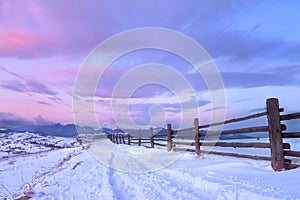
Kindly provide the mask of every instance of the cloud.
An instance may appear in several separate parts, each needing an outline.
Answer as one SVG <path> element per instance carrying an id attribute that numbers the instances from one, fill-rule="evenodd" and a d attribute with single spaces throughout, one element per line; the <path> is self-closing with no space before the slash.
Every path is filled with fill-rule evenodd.
<path id="1" fill-rule="evenodd" d="M 203 45 L 210 55 L 214 58 L 223 57 L 227 57 L 231 61 L 241 61 L 263 58 L 261 57 L 268 58 L 278 56 L 287 49 L 292 48 L 293 44 L 289 44 L 283 40 L 270 38 L 262 38 L 254 35 L 250 38 L 247 32 L 240 32 L 233 29 L 227 30 L 216 30 L 211 33 L 203 35 L 202 37 L 198 36 L 198 41 Z"/>
<path id="2" fill-rule="evenodd" d="M 1 70 L 13 76 L 18 78 L 23 79 L 23 77 L 18 74 L 11 71 L 4 67 L 0 65 L 0 70 Z"/>
<path id="3" fill-rule="evenodd" d="M 13 32 L 7 31 L 3 31 L 3 29 L 0 33 L 1 42 L 0 43 L 0 54 L 4 57 L 12 57 L 25 58 L 29 56 L 34 58 L 35 57 L 40 57 L 41 51 L 40 53 L 37 49 L 41 39 L 37 36 L 33 35 L 29 33 L 18 31 Z M 31 51 L 26 51 L 26 49 L 34 49 L 34 51 L 30 50 Z"/>
<path id="4" fill-rule="evenodd" d="M 44 101 L 37 101 L 38 104 L 46 105 L 50 106 L 51 105 L 53 105 L 49 103 Z"/>
<path id="5" fill-rule="evenodd" d="M 245 1 L 241 2 L 235 1 L 227 1 L 226 3 L 216 4 L 210 2 L 209 4 L 214 6 L 208 6 L 207 12 L 200 12 L 196 15 L 190 18 L 189 25 L 184 31 L 198 41 L 208 52 L 214 59 L 224 57 L 228 61 L 225 66 L 220 66 L 224 70 L 231 69 L 235 71 L 244 69 L 249 65 L 256 68 L 261 68 L 261 65 L 279 63 L 283 61 L 295 61 L 299 63 L 300 59 L 298 50 L 300 43 L 299 38 L 300 29 L 297 23 L 294 19 L 300 17 L 300 13 L 294 8 L 299 6 L 299 3 L 293 2 L 286 3 L 278 2 L 272 5 L 258 2 L 250 5 Z M 287 11 L 290 15 L 284 15 Z"/>
<path id="6" fill-rule="evenodd" d="M 27 90 L 27 86 L 24 84 L 18 81 L 10 81 L 5 83 L 0 85 L 1 88 L 9 90 L 16 92 L 27 92 L 30 90 Z"/>
<path id="7" fill-rule="evenodd" d="M 53 122 L 43 118 L 41 115 L 38 115 L 38 116 L 34 118 L 34 120 L 35 124 L 40 125 L 50 125 L 55 123 Z"/>
<path id="8" fill-rule="evenodd" d="M 203 110 L 203 112 L 207 112 L 215 110 L 224 109 L 224 107 L 214 107 L 212 108 L 208 108 L 210 109 Z"/>
<path id="9" fill-rule="evenodd" d="M 0 126 L 3 127 L 7 128 L 16 126 L 29 125 L 31 123 L 30 121 L 23 118 L 10 113 L 8 113 L 0 112 Z"/>
<path id="10" fill-rule="evenodd" d="M 47 97 L 37 103 L 46 105 L 53 101 L 62 104 L 62 100 L 57 94 L 62 90 L 68 90 L 70 96 L 71 86 L 75 80 L 77 61 L 88 54 L 97 44 L 112 35 L 129 29 L 148 26 L 155 26 L 169 28 L 185 33 L 201 44 L 215 60 L 222 74 L 226 89 L 238 92 L 236 96 L 229 101 L 241 104 L 256 101 L 247 99 L 255 89 L 263 94 L 276 95 L 277 89 L 269 93 L 269 87 L 277 86 L 298 86 L 300 82 L 299 70 L 300 56 L 299 28 L 297 20 L 299 16 L 297 8 L 299 3 L 287 2 L 278 2 L 270 4 L 257 2 L 253 4 L 246 1 L 179 1 L 151 1 L 143 2 L 135 0 L 129 2 L 111 1 L 95 1 L 91 2 L 67 0 L 64 4 L 56 1 L 34 1 L 30 2 L 22 1 L 15 2 L 6 0 L 0 2 L 0 57 L 10 64 L 5 68 L 0 66 L 1 70 L 17 79 L 4 80 L 0 81 L 0 88 L 29 95 L 40 94 Z M 169 57 L 158 51 L 158 59 L 154 58 L 154 52 L 143 53 L 134 52 L 132 57 L 120 58 L 119 62 L 112 64 L 112 68 L 107 70 L 96 91 L 96 96 L 100 104 L 108 104 L 114 88 L 119 79 L 132 67 L 149 61 L 171 65 L 191 82 L 192 87 L 197 92 L 202 92 L 206 89 L 204 81 L 199 81 L 199 77 L 195 76 L 195 70 L 186 69 L 186 64 L 173 57 Z M 152 104 L 161 104 L 167 108 L 169 112 L 175 113 L 179 110 L 176 104 L 177 99 L 170 95 L 159 95 L 165 89 L 154 87 L 145 87 L 135 92 L 132 97 L 132 105 L 138 106 L 137 111 L 141 110 Z M 53 62 L 48 78 L 46 72 L 38 81 L 21 75 L 20 71 L 39 67 L 41 73 L 50 66 L 44 62 Z M 211 97 L 202 99 L 196 98 L 202 110 L 209 109 Z M 29 58 L 30 62 L 25 61 L 17 70 L 8 70 L 17 60 L 22 61 Z M 159 75 L 170 80 L 170 85 L 178 84 L 176 79 L 169 78 L 168 74 L 159 71 Z M 183 104 L 188 108 L 191 98 L 191 94 L 184 94 Z M 111 107 L 107 105 L 103 108 L 104 117 L 109 116 Z M 137 77 L 143 80 L 151 71 Z M 57 63 L 56 57 L 63 58 L 61 62 Z M 130 79 L 127 84 L 136 84 Z M 64 64 L 70 67 L 65 70 Z M 251 92 L 244 94 L 242 90 Z M 126 92 L 126 86 L 122 91 Z M 30 65 L 33 67 L 24 68 Z"/>
<path id="11" fill-rule="evenodd" d="M 295 75 L 295 73 L 291 73 L 292 72 L 285 69 L 283 70 L 276 70 L 268 72 L 259 72 L 261 73 L 255 72 L 225 72 L 221 73 L 224 83 L 225 87 L 228 88 L 234 87 L 243 88 L 247 88 L 265 86 L 298 86 L 300 83 L 300 79 L 296 76 Z M 299 70 L 298 75 L 300 71 L 300 70 Z"/>
<path id="12" fill-rule="evenodd" d="M 2 46 L 0 44 L 0 56 L 7 57 L 29 58 L 46 57 L 57 55 L 87 54 L 97 44 L 113 34 L 133 28 L 148 26 L 157 26 L 169 28 L 183 32 L 190 36 L 202 45 L 215 60 L 222 60 L 218 65 L 222 71 L 238 72 L 242 71 L 243 81 L 241 78 L 235 79 L 239 74 L 223 74 L 229 87 L 238 84 L 236 80 L 240 80 L 241 85 L 245 83 L 245 87 L 252 87 L 248 80 L 251 75 L 247 76 L 245 70 L 251 68 L 250 72 L 269 65 L 273 67 L 283 60 L 288 60 L 299 63 L 299 48 L 300 44 L 298 39 L 292 42 L 287 38 L 276 35 L 288 32 L 284 27 L 297 27 L 296 21 L 291 19 L 288 15 L 281 16 L 282 21 L 274 27 L 269 18 L 279 16 L 272 16 L 281 12 L 280 7 L 285 10 L 287 6 L 277 3 L 275 8 L 264 3 L 250 4 L 246 2 L 232 1 L 223 2 L 217 1 L 204 2 L 194 1 L 190 3 L 176 1 L 172 1 L 172 7 L 166 2 L 148 2 L 132 1 L 128 4 L 114 1 L 84 3 L 85 1 L 67 2 L 63 4 L 54 1 L 36 2 L 27 3 L 23 2 L 13 3 L 5 0 L 1 8 L 3 15 L 3 19 L 0 23 L 3 28 L 0 32 L 0 39 Z M 110 93 L 118 75 L 105 79 L 106 86 L 97 91 L 97 95 L 104 96 Z M 34 89 L 55 95 L 55 91 L 50 91 L 35 84 Z M 277 29 L 273 34 L 267 35 L 264 31 L 269 28 Z M 265 10 L 272 10 L 270 16 L 263 15 Z M 119 65 L 124 68 L 129 64 L 124 61 Z M 297 16 L 292 8 L 290 15 Z M 67 74 L 71 72 L 66 71 L 55 73 Z M 290 3 L 292 7 L 298 7 L 294 3 Z M 298 33 L 298 29 L 289 31 Z M 145 61 L 144 55 L 140 60 Z M 194 71 L 186 71 L 190 74 Z M 265 78 L 261 74 L 259 78 Z M 71 77 L 70 82 L 75 81 Z"/>
<path id="13" fill-rule="evenodd" d="M 0 70 L 1 70 L 17 78 L 19 80 L 7 81 L 0 85 L 1 88 L 9 90 L 16 92 L 23 92 L 27 93 L 28 92 L 32 93 L 43 94 L 55 97 L 57 94 L 58 93 L 52 90 L 46 85 L 42 83 L 31 79 L 27 79 L 24 77 L 23 77 L 16 73 L 12 72 L 4 67 L 3 66 L 1 67 L 0 65 Z"/>
<path id="14" fill-rule="evenodd" d="M 54 124 L 54 122 L 48 120 L 43 118 L 41 115 L 36 116 L 33 121 L 29 120 L 13 114 L 12 113 L 0 112 L 0 127 L 9 128 L 17 127 L 22 126 L 41 125 L 47 125 Z"/>
<path id="15" fill-rule="evenodd" d="M 26 84 L 28 89 L 29 89 L 29 91 L 41 94 L 46 94 L 52 96 L 56 96 L 57 94 L 58 93 L 50 89 L 44 84 L 40 82 L 32 80 L 26 80 Z"/>
<path id="16" fill-rule="evenodd" d="M 247 101 L 251 99 L 252 98 L 244 98 L 242 99 L 235 100 L 231 103 L 238 103 Z"/>
<path id="17" fill-rule="evenodd" d="M 256 108 L 254 109 L 249 110 L 249 113 L 255 113 L 267 111 L 266 110 L 265 108 Z"/>
<path id="18" fill-rule="evenodd" d="M 194 38 L 203 45 L 213 56 L 230 55 L 230 57 L 245 56 L 256 52 L 256 55 L 264 49 L 267 51 L 276 45 L 280 44 L 280 42 L 266 40 L 263 36 L 257 39 L 254 34 L 265 25 L 259 20 L 241 23 L 241 18 L 254 16 L 259 8 L 264 7 L 263 3 L 250 4 L 246 2 L 232 1 L 221 2 L 219 1 L 208 1 L 210 2 L 196 1 L 187 2 L 175 1 L 168 2 L 160 1 L 141 2 L 138 0 L 134 0 L 126 3 L 117 1 L 93 1 L 88 4 L 84 1 L 67 1 L 63 4 L 55 1 L 29 2 L 18 1 L 18 3 L 4 0 L 0 9 L 2 16 L 1 25 L 3 28 L 0 33 L 2 44 L 0 47 L 0 55 L 6 57 L 31 58 L 53 56 L 53 55 L 87 53 L 100 42 L 112 35 L 129 29 L 150 26 L 166 27 L 186 33 Z M 280 16 L 288 20 L 288 16 Z M 245 13 L 240 11 L 245 9 Z M 270 7 L 265 6 L 267 10 Z"/>
<path id="19" fill-rule="evenodd" d="M 25 93 L 29 92 L 32 93 L 43 94 L 52 96 L 56 96 L 57 94 L 57 93 L 48 88 L 46 85 L 36 81 L 31 80 L 29 81 L 25 81 L 25 83 L 23 83 L 20 81 L 15 80 L 13 81 L 8 81 L 0 85 L 1 88 L 9 90 L 16 92 L 20 92 Z"/>
<path id="20" fill-rule="evenodd" d="M 60 98 L 56 96 L 54 97 L 49 97 L 47 98 L 57 103 L 61 103 L 63 101 L 62 98 Z"/>
<path id="21" fill-rule="evenodd" d="M 116 119 L 122 119 L 122 127 L 128 125 L 126 120 L 131 119 L 136 123 L 141 125 L 145 125 L 151 122 L 159 123 L 163 123 L 164 120 L 171 120 L 172 122 L 179 121 L 183 115 L 192 118 L 198 115 L 194 114 L 197 112 L 198 106 L 207 106 L 211 102 L 204 99 L 198 100 L 195 95 L 194 100 L 190 93 L 185 93 L 188 91 L 181 91 L 182 98 L 183 102 L 179 102 L 179 99 L 174 95 L 169 92 L 160 93 L 160 94 L 157 93 L 151 97 L 150 97 L 148 93 L 147 97 L 136 97 L 122 98 L 118 97 L 114 98 L 100 97 L 95 97 L 95 112 L 98 116 L 100 121 L 110 121 Z M 91 99 L 86 99 L 87 102 L 91 103 L 94 101 Z M 185 122 L 188 119 L 184 119 Z M 153 109 L 158 108 L 160 109 Z"/>

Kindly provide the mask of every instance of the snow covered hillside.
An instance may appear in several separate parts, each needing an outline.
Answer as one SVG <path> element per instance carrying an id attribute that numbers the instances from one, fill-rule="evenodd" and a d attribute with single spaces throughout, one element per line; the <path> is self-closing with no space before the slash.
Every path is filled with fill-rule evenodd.
<path id="1" fill-rule="evenodd" d="M 56 137 L 50 136 L 40 136 L 42 135 L 26 132 L 21 132 L 19 133 L 0 133 L 0 160 L 21 154 L 25 154 L 38 153 L 42 151 L 47 151 L 52 150 L 56 148 L 69 148 L 79 146 L 79 143 L 73 138 Z"/>
<path id="2" fill-rule="evenodd" d="M 208 155 L 202 158 L 197 158 L 191 153 L 182 153 L 181 157 L 173 163 L 163 169 L 147 173 L 126 173 L 106 166 L 93 154 L 89 148 L 79 145 L 74 138 L 43 137 L 29 133 L 1 136 L 1 152 L 2 157 L 0 161 L 0 199 L 14 199 L 30 197 L 34 199 L 300 199 L 299 183 L 300 169 L 278 172 L 273 171 L 268 161 L 258 161 L 246 159 Z M 138 152 L 142 158 L 144 154 L 160 151 L 166 152 L 166 149 L 148 149 L 144 147 L 121 145 L 115 147 L 130 153 Z M 6 149 L 16 149 L 21 146 L 22 154 L 7 153 Z M 59 148 L 42 146 L 47 143 L 59 145 L 70 148 Z M 115 157 L 112 151 L 110 156 L 113 162 Z M 36 141 L 34 144 L 28 141 Z"/>

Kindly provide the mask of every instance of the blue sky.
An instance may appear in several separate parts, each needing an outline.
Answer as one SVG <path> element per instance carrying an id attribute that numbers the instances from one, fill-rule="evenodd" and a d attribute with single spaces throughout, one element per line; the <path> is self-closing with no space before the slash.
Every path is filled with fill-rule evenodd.
<path id="1" fill-rule="evenodd" d="M 300 75 L 300 14 L 299 9 L 300 3 L 295 1 L 169 1 L 65 1 L 62 5 L 61 1 L 15 1 L 3 0 L 0 4 L 0 87 L 2 94 L 0 98 L 0 118 L 38 123 L 44 121 L 66 123 L 73 122 L 74 111 L 72 107 L 73 89 L 77 74 L 83 61 L 98 44 L 113 35 L 133 28 L 158 27 L 172 29 L 185 34 L 199 42 L 215 62 L 222 76 L 225 88 L 226 100 L 226 118 L 241 116 L 265 109 L 265 99 L 271 97 L 278 97 L 282 106 L 289 112 L 299 111 L 298 106 Z M 198 101 L 198 109 L 204 123 L 210 120 L 210 112 L 215 109 L 204 81 L 197 74 L 193 73 L 193 67 L 181 58 L 166 52 L 150 49 L 133 52 L 123 56 L 114 62 L 105 73 L 95 94 L 96 106 L 92 112 L 96 113 L 101 126 L 116 127 L 110 100 L 115 85 L 122 75 L 137 66 L 151 62 L 161 63 L 172 67 L 190 81 Z M 156 85 L 140 87 L 133 95 L 129 108 L 131 117 L 137 124 L 146 125 L 151 123 L 150 116 L 155 124 L 161 124 L 161 115 L 169 122 L 176 123 L 182 112 L 174 94 L 167 89 Z M 170 80 L 170 84 L 176 84 L 176 80 Z M 146 75 L 142 74 L 137 79 Z"/>

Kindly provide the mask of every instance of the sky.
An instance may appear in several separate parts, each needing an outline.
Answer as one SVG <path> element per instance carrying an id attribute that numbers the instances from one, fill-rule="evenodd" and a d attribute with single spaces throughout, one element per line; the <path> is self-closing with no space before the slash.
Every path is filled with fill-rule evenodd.
<path id="1" fill-rule="evenodd" d="M 55 0 L 33 1 L 0 0 L 0 117 L 1 125 L 19 123 L 33 123 L 37 124 L 60 123 L 74 123 L 74 114 L 79 112 L 73 108 L 74 99 L 81 98 L 96 105 L 94 109 L 88 111 L 97 118 L 101 127 L 118 127 L 127 125 L 117 123 L 116 117 L 122 120 L 123 115 L 129 116 L 135 124 L 143 126 L 163 126 L 167 123 L 178 123 L 183 116 L 189 116 L 184 119 L 183 126 L 191 126 L 193 117 L 199 117 L 202 124 L 210 121 L 212 111 L 221 109 L 226 111 L 225 119 L 265 111 L 265 102 L 267 98 L 274 97 L 279 98 L 280 104 L 288 112 L 299 112 L 300 66 L 300 14 L 299 10 L 300 2 L 294 1 L 237 1 L 233 0 L 223 1 L 135 1 L 103 1 L 68 0 L 63 2 Z M 157 49 L 143 49 L 131 52 L 116 59 L 105 71 L 93 96 L 85 97 L 74 96 L 73 92 L 77 77 L 85 61 L 96 46 L 117 33 L 142 27 L 157 27 L 171 29 L 186 35 L 202 46 L 212 59 L 221 75 L 224 86 L 225 105 L 221 107 L 214 104 L 209 90 L 203 77 L 196 73 L 192 65 L 177 55 Z M 114 92 L 119 81 L 128 73 L 147 63 L 158 63 L 174 69 L 179 75 L 189 82 L 192 92 L 183 87 L 177 94 L 167 86 L 178 85 L 178 80 L 158 69 L 138 74 L 131 78 L 124 87 L 155 76 L 165 77 L 167 85 L 151 84 L 139 85 L 126 101 L 118 104 L 113 108 Z M 194 116 L 195 111 L 199 112 L 199 116 Z M 178 96 L 185 97 L 180 100 Z M 192 104 L 196 101 L 197 105 Z"/>

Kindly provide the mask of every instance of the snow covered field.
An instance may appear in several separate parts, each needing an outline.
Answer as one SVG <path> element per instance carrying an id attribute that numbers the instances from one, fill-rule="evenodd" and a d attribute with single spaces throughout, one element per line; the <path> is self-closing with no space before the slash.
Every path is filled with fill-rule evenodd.
<path id="1" fill-rule="evenodd" d="M 0 160 L 0 199 L 15 199 L 26 196 L 35 199 L 300 199 L 299 181 L 300 183 L 300 169 L 279 172 L 275 172 L 271 169 L 270 162 L 212 155 L 207 155 L 203 158 L 197 158 L 191 153 L 182 153 L 178 160 L 163 169 L 146 173 L 126 173 L 104 166 L 92 152 L 93 146 L 88 150 L 82 146 L 76 145 L 75 139 L 67 139 L 69 144 L 73 144 L 73 148 L 53 148 L 46 151 L 42 150 L 38 153 L 12 155 Z M 119 145 L 115 147 L 130 153 L 137 152 L 142 162 L 144 154 L 167 150 L 161 149 L 148 149 L 136 146 Z M 112 151 L 110 155 L 113 162 L 116 158 Z M 19 137 L 13 137 L 11 144 Z M 59 141 L 59 138 L 52 138 L 52 141 Z M 5 140 L 1 137 L 1 142 Z"/>
<path id="2" fill-rule="evenodd" d="M 58 137 L 46 136 L 40 136 L 42 135 L 26 132 L 22 132 L 18 133 L 0 133 L 0 160 L 3 159 L 19 155 L 38 153 L 42 151 L 48 151 L 57 148 L 69 148 L 79 146 L 79 143 L 73 138 Z"/>

